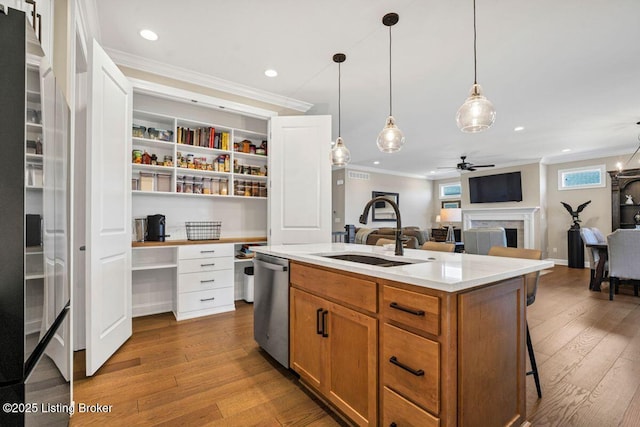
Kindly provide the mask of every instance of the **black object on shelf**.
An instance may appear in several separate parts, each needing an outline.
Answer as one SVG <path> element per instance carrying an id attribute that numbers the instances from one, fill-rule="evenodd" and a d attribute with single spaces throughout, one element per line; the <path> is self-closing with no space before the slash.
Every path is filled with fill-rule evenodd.
<path id="1" fill-rule="evenodd" d="M 37 214 L 26 214 L 26 235 L 25 246 L 29 247 L 40 246 L 42 242 L 41 235 L 41 216 Z"/>
<path id="2" fill-rule="evenodd" d="M 580 233 L 580 229 L 571 228 L 567 231 L 568 253 L 568 267 L 573 268 L 584 268 L 584 248 L 582 239 Z"/>

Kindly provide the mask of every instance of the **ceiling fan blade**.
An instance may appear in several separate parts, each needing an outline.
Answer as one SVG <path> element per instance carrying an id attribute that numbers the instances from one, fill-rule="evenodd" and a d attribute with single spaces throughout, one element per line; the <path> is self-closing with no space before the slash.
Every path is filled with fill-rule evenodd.
<path id="1" fill-rule="evenodd" d="M 474 168 L 489 167 L 495 167 L 495 165 L 493 164 L 488 164 L 486 165 L 473 165 Z"/>
<path id="2" fill-rule="evenodd" d="M 475 166 L 470 166 L 472 167 L 468 167 L 463 170 L 471 171 L 475 171 L 475 169 L 476 171 Z"/>

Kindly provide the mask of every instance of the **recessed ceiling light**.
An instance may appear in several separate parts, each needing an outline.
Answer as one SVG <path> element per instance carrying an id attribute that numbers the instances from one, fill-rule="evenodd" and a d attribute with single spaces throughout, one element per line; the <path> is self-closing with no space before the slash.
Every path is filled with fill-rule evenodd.
<path id="1" fill-rule="evenodd" d="M 437 171 L 432 171 L 434 170 L 430 171 L 430 174 L 435 174 L 436 172 Z"/>
<path id="2" fill-rule="evenodd" d="M 376 165 L 380 164 L 380 161 L 374 161 L 373 164 Z"/>
<path id="3" fill-rule="evenodd" d="M 514 128 L 515 133 L 516 132 L 519 132 L 525 129 L 524 128 L 523 126 L 518 126 Z"/>
<path id="4" fill-rule="evenodd" d="M 147 40 L 151 41 L 155 41 L 158 39 L 158 35 L 154 32 L 152 30 L 146 29 L 144 29 L 139 32 L 140 36 Z"/>
<path id="5" fill-rule="evenodd" d="M 276 70 L 272 69 L 268 69 L 263 73 L 268 77 L 275 77 L 279 74 L 278 73 Z"/>
<path id="6" fill-rule="evenodd" d="M 563 152 L 569 152 L 572 150 L 570 148 L 566 148 L 561 151 Z"/>

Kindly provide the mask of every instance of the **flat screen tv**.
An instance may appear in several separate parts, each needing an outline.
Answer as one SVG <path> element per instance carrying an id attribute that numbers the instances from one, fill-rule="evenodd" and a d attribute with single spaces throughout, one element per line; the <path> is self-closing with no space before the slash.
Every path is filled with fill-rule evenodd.
<path id="1" fill-rule="evenodd" d="M 522 201 L 521 172 L 507 173 L 469 178 L 470 203 L 494 203 L 499 202 Z"/>

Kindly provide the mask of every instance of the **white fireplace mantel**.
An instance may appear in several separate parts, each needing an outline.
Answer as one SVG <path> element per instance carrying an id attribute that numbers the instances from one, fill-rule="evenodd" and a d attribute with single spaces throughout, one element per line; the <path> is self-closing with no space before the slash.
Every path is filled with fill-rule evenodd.
<path id="1" fill-rule="evenodd" d="M 524 248 L 535 248 L 536 223 L 535 218 L 535 214 L 540 211 L 539 207 L 522 208 L 516 207 L 514 208 L 497 208 L 465 209 L 462 210 L 463 224 L 463 231 L 471 228 L 474 221 L 523 221 L 523 244 Z"/>

